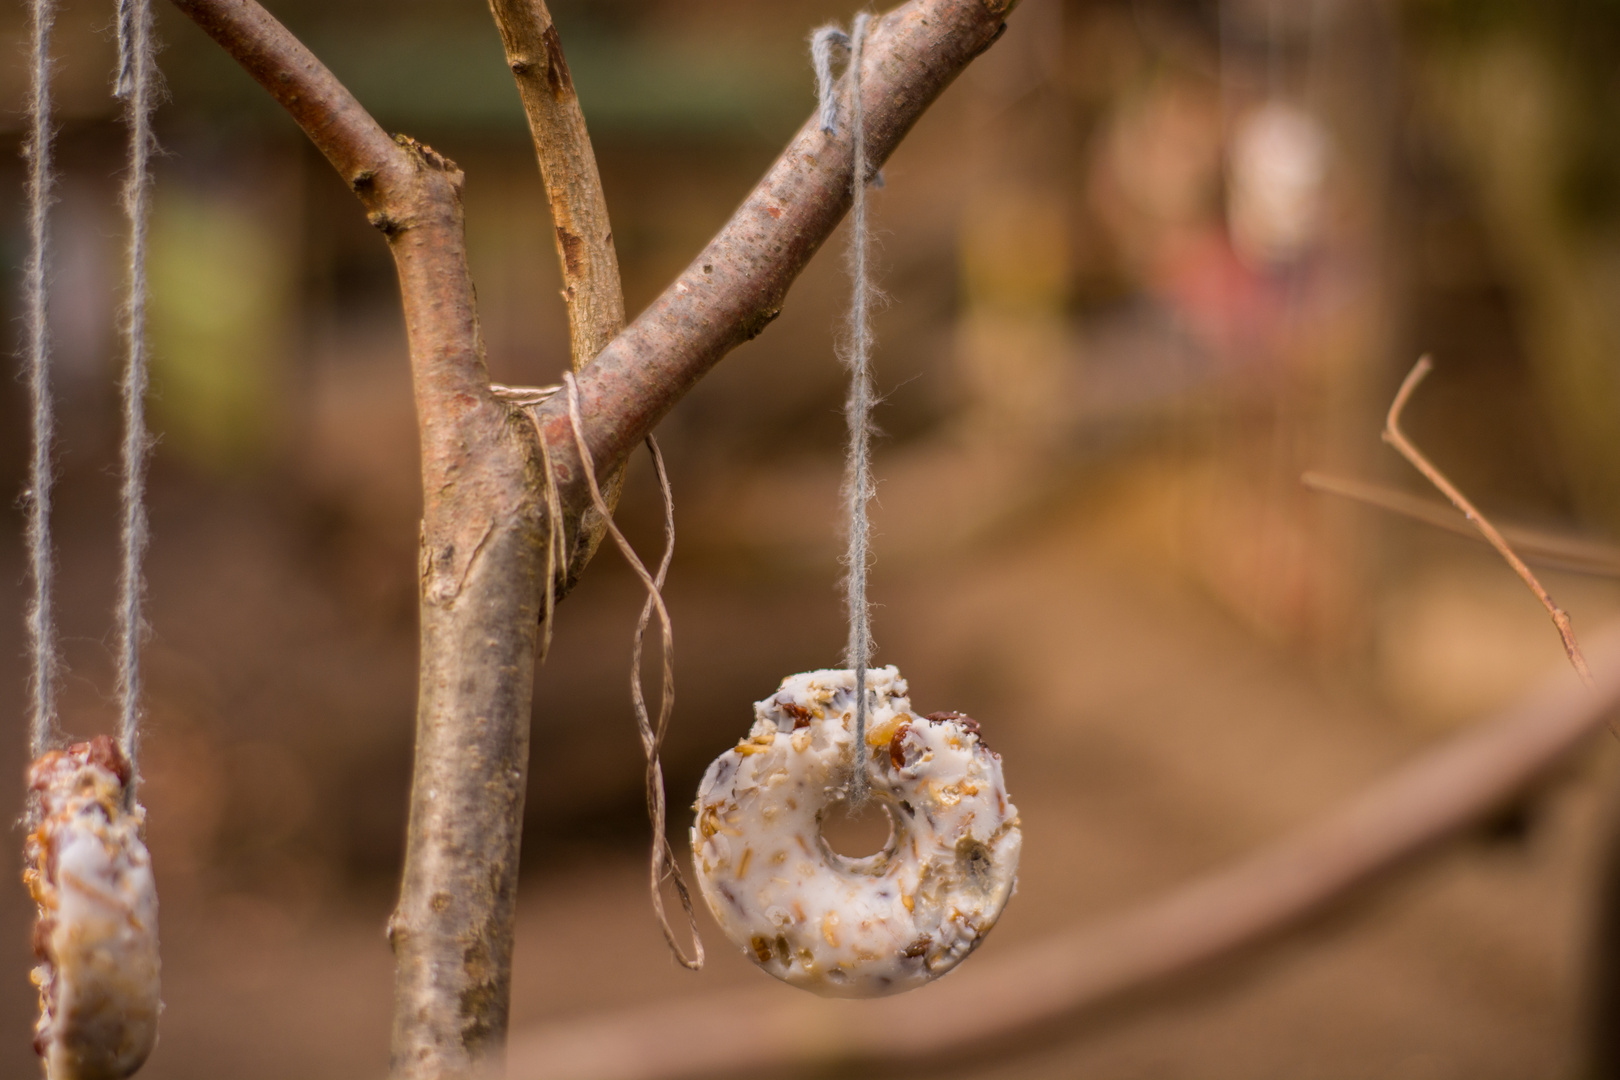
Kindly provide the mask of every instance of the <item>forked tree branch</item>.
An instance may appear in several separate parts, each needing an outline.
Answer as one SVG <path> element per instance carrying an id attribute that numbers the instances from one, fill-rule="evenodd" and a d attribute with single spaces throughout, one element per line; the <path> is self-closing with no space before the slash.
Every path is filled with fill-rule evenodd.
<path id="1" fill-rule="evenodd" d="M 1620 703 L 1620 625 L 1609 625 L 1593 641 L 1597 685 L 1590 691 L 1559 673 L 1522 700 L 1405 766 L 1315 822 L 1235 863 L 1123 913 L 968 965 L 938 984 L 897 998 L 868 1002 L 840 1002 L 743 990 L 560 1020 L 513 1035 L 507 1080 L 679 1080 L 741 1076 L 835 1064 L 855 1076 L 861 1063 L 904 1063 L 909 1071 L 957 1059 L 969 1051 L 1004 1046 L 1018 1036 L 1113 1007 L 1151 1004 L 1148 992 L 1269 942 L 1494 814 L 1551 772 L 1591 737 Z"/>
<path id="2" fill-rule="evenodd" d="M 461 1077 L 480 1073 L 504 1042 L 536 631 L 546 576 L 545 476 L 531 427 L 490 387 L 466 262 L 459 169 L 409 138 L 390 139 L 332 74 L 254 0 L 173 0 L 285 107 L 360 198 L 371 222 L 387 237 L 401 282 L 421 438 L 423 477 L 420 686 L 411 811 L 400 902 L 389 925 L 397 960 L 392 1065 L 395 1080 Z M 580 379 L 586 440 L 598 473 L 610 476 L 683 394 L 732 347 L 756 335 L 778 312 L 788 287 L 848 209 L 852 148 L 808 123 L 759 186 L 688 271 L 585 369 Z M 915 0 L 873 23 L 862 75 L 869 159 L 877 169 L 922 112 L 966 64 L 998 37 L 1016 0 Z M 589 500 L 565 409 L 555 400 L 537 411 L 571 532 L 578 533 Z M 603 309 L 579 310 L 584 329 L 597 336 L 606 325 Z M 495 8 L 538 25 L 538 9 L 513 2 Z M 577 333 L 575 355 L 594 342 Z M 566 276 L 569 244 L 560 237 Z"/>

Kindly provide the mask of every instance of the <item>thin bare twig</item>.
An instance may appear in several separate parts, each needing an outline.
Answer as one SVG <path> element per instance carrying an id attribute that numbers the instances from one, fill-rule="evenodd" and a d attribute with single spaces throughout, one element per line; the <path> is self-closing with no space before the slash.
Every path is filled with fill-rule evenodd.
<path id="1" fill-rule="evenodd" d="M 1459 489 L 1412 444 L 1399 427 L 1400 416 L 1416 387 L 1432 369 L 1431 358 L 1422 356 L 1403 381 L 1390 407 L 1382 437 L 1437 488 L 1470 522 L 1528 586 L 1548 612 L 1559 634 L 1571 664 L 1584 684 L 1593 686 L 1593 678 L 1577 641 L 1568 614 L 1556 604 L 1529 568 L 1515 552 L 1502 535 L 1473 505 Z"/>
<path id="2" fill-rule="evenodd" d="M 970 1050 L 1003 1046 L 1029 1031 L 1069 1024 L 1099 1010 L 1152 1007 L 1150 992 L 1272 941 L 1486 819 L 1551 773 L 1593 735 L 1620 702 L 1620 623 L 1602 629 L 1593 642 L 1600 675 L 1594 692 L 1552 677 L 1516 703 L 1399 769 L 1314 822 L 1239 861 L 1118 915 L 998 954 L 996 947 L 951 977 L 909 995 L 876 1001 L 842 1002 L 747 989 L 566 1018 L 513 1034 L 507 1080 L 679 1080 L 749 1075 L 835 1063 L 848 1072 L 859 1063 L 900 1062 L 910 1069 L 959 1058 Z"/>
<path id="3" fill-rule="evenodd" d="M 1308 470 L 1300 477 L 1304 486 L 1316 491 L 1346 498 L 1426 524 L 1481 543 L 1487 542 L 1460 512 L 1442 502 L 1421 498 L 1381 484 Z M 1549 569 L 1606 578 L 1620 578 L 1620 549 L 1608 544 L 1503 523 L 1498 529 L 1528 563 Z"/>

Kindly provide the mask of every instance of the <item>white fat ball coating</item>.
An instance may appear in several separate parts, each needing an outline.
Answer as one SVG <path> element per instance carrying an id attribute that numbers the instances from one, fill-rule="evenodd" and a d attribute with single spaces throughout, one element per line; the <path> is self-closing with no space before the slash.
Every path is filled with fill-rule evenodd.
<path id="1" fill-rule="evenodd" d="M 777 693 L 755 705 L 756 721 L 747 738 L 712 762 L 700 786 L 691 836 L 697 877 L 710 910 L 728 937 L 762 968 L 786 982 L 828 997 L 873 997 L 914 988 L 952 969 L 983 940 L 1013 892 L 1021 841 L 1017 811 L 1007 795 L 999 756 L 982 745 L 974 722 L 957 714 L 916 715 L 906 697 L 907 686 L 894 666 L 868 670 L 867 771 L 871 796 L 890 815 L 891 835 L 880 853 L 853 859 L 832 851 L 821 835 L 821 818 L 847 791 L 855 761 L 854 672 L 827 669 L 788 677 Z"/>
<path id="2" fill-rule="evenodd" d="M 39 906 L 34 946 L 41 962 L 32 975 L 40 990 L 41 1014 L 34 1044 L 44 1059 L 49 1080 L 125 1080 L 139 1069 L 155 1045 L 160 1001 L 156 889 L 148 852 L 141 838 L 144 810 L 123 805 L 128 767 L 112 740 L 97 740 L 45 755 L 31 769 L 30 782 L 40 799 L 40 823 L 29 838 L 30 870 L 24 875 Z"/>

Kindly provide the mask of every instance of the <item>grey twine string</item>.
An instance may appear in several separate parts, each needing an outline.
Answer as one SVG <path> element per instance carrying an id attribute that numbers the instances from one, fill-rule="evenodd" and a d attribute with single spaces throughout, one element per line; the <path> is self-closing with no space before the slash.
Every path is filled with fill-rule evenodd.
<path id="1" fill-rule="evenodd" d="M 32 693 L 29 736 L 30 758 L 38 758 L 59 741 L 55 683 L 60 666 L 52 599 L 54 566 L 50 532 L 51 454 L 55 424 L 50 386 L 50 345 L 47 321 L 48 213 L 54 182 L 52 156 L 50 39 L 55 16 L 55 0 L 31 0 L 31 83 L 28 104 L 30 128 L 23 152 L 28 162 L 28 216 L 29 248 L 24 270 L 26 361 L 31 407 L 31 455 L 29 485 L 24 496 L 26 507 L 26 540 L 33 590 L 27 614 Z"/>
<path id="2" fill-rule="evenodd" d="M 146 253 L 150 186 L 150 159 L 154 143 L 150 120 L 156 94 L 154 49 L 150 0 L 118 0 L 119 67 L 114 94 L 123 101 L 128 137 L 128 160 L 122 201 L 130 227 L 127 254 L 128 293 L 125 310 L 126 363 L 122 386 L 124 431 L 122 447 L 121 538 L 122 556 L 117 605 L 117 680 L 120 709 L 118 739 L 131 768 L 130 798 L 139 780 L 138 758 L 141 711 L 140 645 L 145 627 L 143 616 L 144 582 L 142 565 L 149 538 L 145 498 L 147 458 L 151 443 L 144 420 L 144 399 L 148 382 L 145 330 L 147 296 Z"/>
<path id="3" fill-rule="evenodd" d="M 852 287 L 847 346 L 841 354 L 852 375 L 845 408 L 849 437 L 844 490 L 848 520 L 846 595 L 849 629 L 846 663 L 853 671 L 855 684 L 855 761 L 847 798 L 852 806 L 860 806 L 868 796 L 866 725 L 868 708 L 866 678 L 873 647 L 867 586 L 870 534 L 868 506 L 874 492 L 870 461 L 871 415 L 874 395 L 870 375 L 872 287 L 869 270 L 869 232 L 865 192 L 869 170 L 864 135 L 864 110 L 860 84 L 861 62 L 871 16 L 858 13 L 847 36 L 835 26 L 822 27 L 812 35 L 812 57 L 817 83 L 821 129 L 830 136 L 837 131 L 837 102 L 831 68 L 835 48 L 847 47 L 846 80 L 849 84 L 849 125 L 853 154 L 851 177 L 851 221 L 848 261 Z"/>

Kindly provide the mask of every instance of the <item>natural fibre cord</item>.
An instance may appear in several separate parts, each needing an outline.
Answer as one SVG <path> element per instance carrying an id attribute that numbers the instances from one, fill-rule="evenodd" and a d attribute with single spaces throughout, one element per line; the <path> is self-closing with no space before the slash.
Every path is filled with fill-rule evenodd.
<path id="1" fill-rule="evenodd" d="M 667 802 L 660 754 L 673 708 L 674 695 L 672 623 L 661 592 L 672 560 L 674 541 L 673 499 L 667 472 L 657 443 L 649 434 L 646 443 L 651 454 L 664 502 L 665 548 L 656 572 L 650 572 L 617 525 L 599 485 L 582 427 L 579 386 L 572 372 L 562 375 L 572 434 L 591 500 L 608 533 L 648 592 L 633 640 L 630 676 L 632 701 L 647 761 L 646 796 L 652 830 L 650 888 L 655 914 L 675 960 L 689 970 L 701 969 L 706 960 L 687 881 L 667 837 Z M 644 635 L 655 610 L 661 629 L 662 677 L 657 722 L 652 721 L 642 685 L 641 665 Z M 688 958 L 678 941 L 663 902 L 662 886 L 665 879 L 672 883 L 687 920 L 694 953 Z M 553 516 L 549 527 L 556 534 L 562 527 L 560 516 Z"/>
<path id="2" fill-rule="evenodd" d="M 572 373 L 564 374 L 564 384 L 530 388 L 491 384 L 496 398 L 524 411 L 534 426 L 545 474 L 545 505 L 548 522 L 546 585 L 543 601 L 540 659 L 543 663 L 550 647 L 559 573 L 567 564 L 566 523 L 561 506 L 552 453 L 535 408 L 565 389 L 571 432 L 593 506 L 614 542 L 648 593 L 633 638 L 630 671 L 631 698 L 646 759 L 646 801 L 651 827 L 650 891 L 656 918 L 675 961 L 691 971 L 703 968 L 705 955 L 687 882 L 667 837 L 667 799 L 660 756 L 674 702 L 673 644 L 672 623 L 661 593 L 673 558 L 674 536 L 673 496 L 662 453 L 651 434 L 644 440 L 652 459 L 664 506 L 665 547 L 656 572 L 650 572 L 619 529 L 599 485 L 581 425 L 578 385 Z M 660 622 L 662 671 L 658 720 L 653 723 L 641 679 L 645 634 L 655 610 Z M 693 946 L 691 957 L 682 949 L 663 902 L 662 885 L 670 880 L 686 916 Z"/>
<path id="3" fill-rule="evenodd" d="M 123 101 L 129 140 L 123 205 L 130 226 L 127 254 L 128 296 L 124 314 L 126 362 L 122 388 L 124 429 L 121 494 L 121 566 L 116 607 L 118 629 L 117 672 L 120 747 L 135 770 L 138 752 L 141 685 L 138 653 L 144 627 L 142 562 L 149 534 L 145 505 L 146 464 L 150 443 L 144 420 L 144 398 L 148 382 L 145 325 L 147 289 L 145 266 L 152 147 L 151 114 L 156 92 L 150 0 L 120 0 L 118 15 L 119 65 L 114 94 Z M 54 416 L 50 385 L 50 348 L 48 323 L 49 209 L 55 180 L 51 154 L 50 40 L 56 11 L 54 0 L 31 0 L 31 80 L 27 142 L 29 250 L 24 272 L 26 359 L 31 406 L 31 463 L 28 489 L 26 535 L 33 587 L 28 617 L 32 694 L 29 739 L 30 757 L 37 758 L 61 741 L 55 691 L 60 662 L 53 605 L 54 562 L 50 526 Z"/>
<path id="4" fill-rule="evenodd" d="M 145 628 L 143 613 L 144 583 L 142 565 L 149 538 L 145 496 L 147 459 L 151 443 L 145 424 L 144 400 L 148 382 L 148 360 L 145 337 L 147 286 L 145 263 L 151 180 L 150 163 L 154 142 L 150 121 L 157 91 L 150 0 L 120 0 L 118 10 L 119 67 L 115 94 L 123 102 L 128 135 L 128 162 L 122 200 L 129 227 L 127 255 L 128 294 L 124 314 L 126 361 L 122 387 L 124 431 L 122 448 L 121 533 L 122 560 L 117 601 L 117 680 L 120 709 L 118 737 L 133 774 L 127 790 L 133 793 L 139 780 L 138 757 L 141 710 L 140 644 Z"/>
<path id="5" fill-rule="evenodd" d="M 48 214 L 53 188 L 50 38 L 55 16 L 55 0 L 31 0 L 31 84 L 28 102 L 29 133 L 23 150 L 28 162 L 28 251 L 24 271 L 25 360 L 31 407 L 31 459 L 26 502 L 26 541 L 33 591 L 27 614 L 31 687 L 29 757 L 37 758 L 59 741 L 55 684 L 60 664 L 53 605 L 54 562 L 50 529 L 54 413 L 50 385 L 50 347 L 47 313 L 49 247 Z"/>
<path id="6" fill-rule="evenodd" d="M 870 239 L 866 199 L 869 168 L 864 132 L 864 107 L 861 90 L 861 68 L 870 15 L 857 14 L 848 34 L 831 25 L 814 32 L 811 49 L 818 90 L 820 126 L 826 136 L 836 134 L 838 105 L 831 68 L 835 48 L 846 47 L 850 137 L 852 145 L 851 216 L 848 262 L 852 291 L 843 361 L 850 370 L 850 385 L 845 408 L 849 436 L 844 491 L 847 512 L 846 601 L 849 626 L 846 665 L 854 671 L 856 692 L 855 739 L 856 756 L 848 794 L 850 805 L 859 807 L 867 797 L 865 728 L 868 708 L 866 678 L 873 648 L 867 587 L 870 535 L 868 508 L 874 493 L 870 451 L 873 390 L 869 369 L 872 340 L 870 310 L 873 294 L 869 266 Z"/>

